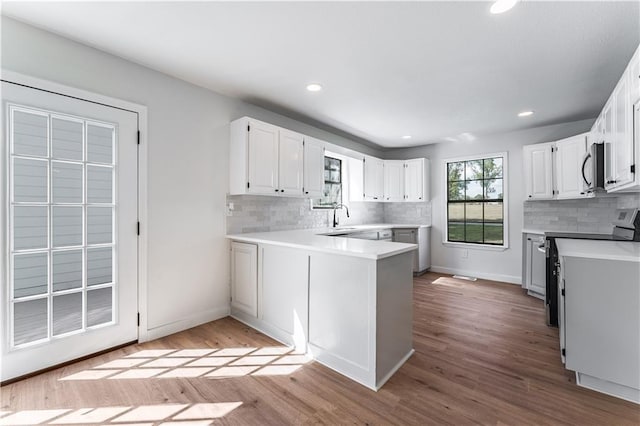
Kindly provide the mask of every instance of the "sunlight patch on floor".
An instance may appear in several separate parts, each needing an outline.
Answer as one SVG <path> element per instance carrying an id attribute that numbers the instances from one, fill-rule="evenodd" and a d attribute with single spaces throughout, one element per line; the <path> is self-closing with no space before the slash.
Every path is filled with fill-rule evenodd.
<path id="1" fill-rule="evenodd" d="M 121 406 L 73 409 L 29 410 L 14 412 L 3 412 L 6 416 L 0 418 L 0 425 L 13 425 L 17 426 L 38 424 L 55 425 L 91 425 L 95 424 L 106 425 L 135 426 L 158 424 L 164 426 L 172 425 L 191 426 L 200 426 L 211 425 L 213 420 L 223 417 L 242 405 L 242 402 L 221 402 L 219 403 L 168 404 L 145 405 L 135 407 L 129 406 Z"/>
<path id="2" fill-rule="evenodd" d="M 295 351 L 292 347 L 282 346 L 254 348 L 238 347 L 216 349 L 212 348 L 200 349 L 159 349 L 143 350 L 64 377 L 60 379 L 65 381 L 76 380 L 96 380 L 143 379 L 156 378 L 160 379 L 183 378 L 227 378 L 247 376 L 289 375 L 296 371 L 303 365 L 311 361 L 310 357 Z"/>

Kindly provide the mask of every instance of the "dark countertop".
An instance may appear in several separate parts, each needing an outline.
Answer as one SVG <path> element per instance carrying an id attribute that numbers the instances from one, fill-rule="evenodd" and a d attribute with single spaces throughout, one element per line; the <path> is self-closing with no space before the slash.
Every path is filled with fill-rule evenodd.
<path id="1" fill-rule="evenodd" d="M 545 238 L 552 238 L 575 239 L 600 240 L 615 241 L 627 241 L 632 242 L 631 240 L 627 240 L 611 234 L 580 233 L 562 232 L 545 232 Z"/>

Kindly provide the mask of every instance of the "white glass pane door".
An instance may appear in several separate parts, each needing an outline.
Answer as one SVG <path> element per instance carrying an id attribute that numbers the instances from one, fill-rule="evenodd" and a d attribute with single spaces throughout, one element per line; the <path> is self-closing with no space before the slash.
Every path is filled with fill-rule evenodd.
<path id="1" fill-rule="evenodd" d="M 10 261 L 12 320 L 11 347 L 15 348 L 113 323 L 113 296 L 116 286 L 112 271 L 117 258 L 113 256 L 115 220 L 114 170 L 117 166 L 112 153 L 116 148 L 116 125 L 112 123 L 97 123 L 81 117 L 61 116 L 52 111 L 13 105 L 9 105 L 11 181 L 10 206 L 13 212 L 12 225 L 13 242 Z M 87 154 L 94 137 L 88 128 L 100 128 L 101 157 L 92 156 L 101 163 L 92 163 Z M 105 314 L 99 316 L 99 322 L 87 303 L 90 285 L 92 306 L 99 305 Z M 22 146 L 41 147 L 23 154 Z M 96 263 L 100 266 L 100 277 L 96 279 Z M 25 212 L 34 211 L 40 215 L 27 216 Z M 30 132 L 23 131 L 29 126 L 35 128 Z M 101 261 L 96 260 L 96 254 L 101 255 Z"/>
<path id="2" fill-rule="evenodd" d="M 135 225 L 137 221 L 137 114 L 11 84 L 3 83 L 3 107 L 7 121 L 4 134 L 9 148 L 3 161 L 8 167 L 8 193 L 4 201 L 9 211 L 7 234 L 9 238 L 7 300 L 2 312 L 8 326 L 3 329 L 3 356 L 5 363 L 2 374 L 4 380 L 137 339 L 137 270 Z"/>

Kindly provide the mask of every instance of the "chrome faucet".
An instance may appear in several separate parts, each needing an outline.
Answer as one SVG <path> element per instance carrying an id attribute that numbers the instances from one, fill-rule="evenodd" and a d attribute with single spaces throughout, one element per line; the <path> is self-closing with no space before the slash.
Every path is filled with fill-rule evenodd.
<path id="1" fill-rule="evenodd" d="M 349 218 L 350 217 L 348 208 L 346 205 L 342 204 L 337 204 L 337 202 L 334 206 L 333 211 L 333 227 L 335 228 L 338 224 L 336 216 L 336 210 L 339 208 L 344 208 L 346 211 L 347 218 Z"/>

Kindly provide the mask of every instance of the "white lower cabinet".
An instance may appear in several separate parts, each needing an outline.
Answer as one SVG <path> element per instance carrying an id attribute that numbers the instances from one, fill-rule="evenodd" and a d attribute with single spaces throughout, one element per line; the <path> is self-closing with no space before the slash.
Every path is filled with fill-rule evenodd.
<path id="1" fill-rule="evenodd" d="M 276 246 L 260 246 L 262 265 L 259 318 L 264 321 L 267 332 L 285 343 L 293 345 L 299 350 L 305 350 L 306 346 L 308 326 L 308 286 L 303 284 L 308 280 L 309 260 L 309 255 L 303 251 Z"/>
<path id="2" fill-rule="evenodd" d="M 529 295 L 542 299 L 544 299 L 546 291 L 546 268 L 545 245 L 545 235 L 528 233 L 523 235 L 523 272 L 522 285 L 527 291 Z"/>
<path id="3" fill-rule="evenodd" d="M 258 307 L 257 268 L 258 264 L 257 259 L 257 245 L 237 242 L 231 242 L 231 307 L 239 312 L 252 317 L 257 317 L 258 313 Z"/>
<path id="4" fill-rule="evenodd" d="M 373 390 L 379 389 L 414 352 L 412 340 L 413 301 L 413 279 L 412 274 L 413 252 L 404 252 L 380 259 L 363 258 L 355 256 L 338 255 L 268 244 L 246 244 L 233 241 L 232 246 L 232 291 L 231 316 L 279 341 L 309 355 L 317 361 Z"/>
<path id="5" fill-rule="evenodd" d="M 638 282 L 639 262 L 583 257 L 563 254 L 563 248 L 559 245 L 560 261 L 559 292 L 560 320 L 560 344 L 566 368 L 576 372 L 576 381 L 578 385 L 635 402 L 640 404 L 640 286 Z M 601 253 L 608 253 L 604 247 Z"/>

